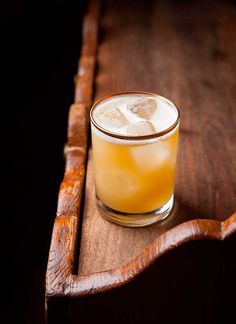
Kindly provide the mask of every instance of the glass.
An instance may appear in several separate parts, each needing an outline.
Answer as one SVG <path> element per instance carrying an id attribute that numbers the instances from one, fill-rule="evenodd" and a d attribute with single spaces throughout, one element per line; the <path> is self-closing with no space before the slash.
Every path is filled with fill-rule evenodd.
<path id="1" fill-rule="evenodd" d="M 107 219 L 118 224 L 125 226 L 138 227 L 148 225 L 165 218 L 169 215 L 174 203 L 174 185 L 177 150 L 179 130 L 179 112 L 177 107 L 169 100 L 156 94 L 138 91 L 140 92 L 124 92 L 103 98 L 96 102 L 91 109 L 90 115 L 91 123 L 93 155 L 93 163 L 97 203 L 100 213 Z M 129 136 L 116 133 L 105 128 L 98 124 L 94 117 L 94 112 L 105 102 L 122 96 L 127 97 L 135 96 L 157 98 L 173 108 L 176 114 L 174 122 L 167 128 L 149 135 L 133 136 Z"/>

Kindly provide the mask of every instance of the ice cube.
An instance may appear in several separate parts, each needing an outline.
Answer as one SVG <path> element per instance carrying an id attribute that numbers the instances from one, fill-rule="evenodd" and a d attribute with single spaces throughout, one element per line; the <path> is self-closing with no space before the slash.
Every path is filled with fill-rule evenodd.
<path id="1" fill-rule="evenodd" d="M 165 142 L 159 141 L 158 142 L 149 144 L 143 145 L 134 146 L 132 149 L 132 156 L 135 161 L 136 164 L 140 169 L 145 170 L 155 169 L 159 168 L 168 162 L 170 158 L 170 154 L 171 152 L 167 145 L 166 147 Z"/>
<path id="2" fill-rule="evenodd" d="M 148 121 L 143 121 L 133 124 L 128 124 L 128 125 L 124 127 L 124 130 L 125 134 L 133 136 L 137 136 L 150 135 L 156 132 L 156 131 L 152 123 Z"/>
<path id="3" fill-rule="evenodd" d="M 110 170 L 107 169 L 102 172 L 97 174 L 98 179 L 97 183 L 104 186 L 100 187 L 101 186 L 97 187 L 97 190 L 103 193 L 104 196 L 109 197 L 114 201 L 116 200 L 124 201 L 128 201 L 134 194 L 138 192 L 142 189 L 142 185 L 135 174 L 135 173 L 129 171 L 124 169 L 120 169 Z M 120 194 L 115 195 L 116 192 Z M 122 188 L 122 190 L 119 189 Z"/>
<path id="4" fill-rule="evenodd" d="M 157 104 L 156 99 L 150 98 L 142 98 L 133 103 L 128 104 L 127 109 L 137 116 L 144 119 L 149 120 L 157 108 Z"/>
<path id="5" fill-rule="evenodd" d="M 140 190 L 140 185 L 137 179 L 132 172 L 127 172 L 129 171 L 123 169 L 121 170 L 115 170 L 115 172 L 107 172 L 108 176 L 106 178 L 107 180 L 105 180 L 111 184 L 110 189 L 112 194 L 112 192 L 118 192 L 118 190 L 120 195 L 124 195 L 124 196 L 131 195 L 139 190 Z M 122 194 L 120 192 L 119 188 L 120 188 L 123 187 L 123 191 Z M 112 188 L 116 190 L 112 191 Z"/>
<path id="6" fill-rule="evenodd" d="M 118 108 L 114 106 L 107 106 L 100 109 L 96 110 L 94 116 L 96 121 L 99 122 L 100 125 L 109 128 L 119 128 L 127 124 L 128 122 L 126 118 Z"/>

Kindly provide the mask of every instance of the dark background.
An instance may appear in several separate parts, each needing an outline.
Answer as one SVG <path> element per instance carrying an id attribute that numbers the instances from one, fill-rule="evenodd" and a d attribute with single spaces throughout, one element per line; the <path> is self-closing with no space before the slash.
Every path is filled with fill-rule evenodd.
<path id="1" fill-rule="evenodd" d="M 1 261 L 3 273 L 2 280 L 3 312 L 1 316 L 1 323 L 44 323 L 44 280 L 52 227 L 56 211 L 58 188 L 64 172 L 63 147 L 66 139 L 68 108 L 73 101 L 74 89 L 73 77 L 76 73 L 81 44 L 81 23 L 86 1 L 72 0 L 52 0 L 46 1 L 14 0 L 2 1 L 0 6 L 1 42 L 1 76 L 2 80 L 1 103 L 2 159 L 4 165 L 1 173 L 4 195 L 1 210 L 1 239 L 3 237 Z"/>

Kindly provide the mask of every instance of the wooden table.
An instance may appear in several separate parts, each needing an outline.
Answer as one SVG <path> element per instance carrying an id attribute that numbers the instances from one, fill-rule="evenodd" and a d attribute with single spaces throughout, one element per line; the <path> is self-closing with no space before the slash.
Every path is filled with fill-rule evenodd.
<path id="1" fill-rule="evenodd" d="M 98 1 L 91 1 L 87 14 L 84 19 L 82 51 L 76 78 L 75 103 L 71 106 L 68 125 L 68 144 L 66 148 L 66 168 L 58 199 L 58 210 L 53 232 L 48 264 L 46 290 L 49 319 L 52 323 L 57 311 L 56 323 L 65 316 L 70 317 L 69 323 L 93 323 L 99 315 L 106 323 L 115 322 L 114 313 L 118 324 L 125 319 L 127 323 L 144 323 L 144 318 L 150 322 L 154 315 L 151 309 L 168 305 L 167 285 L 160 283 L 177 280 L 170 268 L 178 267 L 180 262 L 184 267 L 177 270 L 177 274 L 190 265 L 195 265 L 198 280 L 189 284 L 197 291 L 194 303 L 201 294 L 196 283 L 202 284 L 204 275 L 214 276 L 208 269 L 223 262 L 225 251 L 231 251 L 234 240 L 228 240 L 224 244 L 195 241 L 204 239 L 223 240 L 236 232 L 236 73 L 236 8 L 234 2 L 194 1 L 105 1 L 100 9 Z M 107 95 L 124 90 L 140 90 L 158 93 L 174 101 L 181 111 L 180 139 L 175 190 L 176 196 L 175 208 L 170 217 L 161 223 L 138 229 L 121 227 L 104 220 L 96 209 L 92 165 L 92 154 L 88 134 L 88 113 L 93 101 Z M 170 323 L 171 318 L 160 310 L 155 312 L 158 319 Z M 179 296 L 186 296 L 188 284 L 184 281 L 180 287 Z M 65 307 L 79 310 L 77 316 L 65 315 Z M 214 282 L 209 277 L 207 282 L 210 294 L 215 294 Z M 170 308 L 176 310 L 181 302 L 171 299 Z M 154 288 L 156 283 L 165 299 L 158 297 Z M 199 314 L 190 323 L 200 323 Z M 217 252 L 220 248 L 222 259 L 217 261 Z M 130 300 L 124 305 L 123 300 L 125 296 Z M 204 272 L 201 264 L 204 260 L 206 267 Z M 104 303 L 110 306 L 109 310 L 104 308 Z M 167 252 L 183 244 L 175 251 Z M 89 314 L 89 308 L 93 309 L 93 315 Z M 195 259 L 191 258 L 189 251 L 193 253 Z M 143 306 L 146 315 L 140 312 Z M 146 296 L 146 307 L 142 297 Z"/>

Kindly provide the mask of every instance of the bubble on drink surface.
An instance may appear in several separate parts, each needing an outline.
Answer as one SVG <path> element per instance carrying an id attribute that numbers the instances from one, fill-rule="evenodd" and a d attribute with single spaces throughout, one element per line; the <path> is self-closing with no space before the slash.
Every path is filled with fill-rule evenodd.
<path id="1" fill-rule="evenodd" d="M 141 136 L 154 134 L 156 131 L 152 123 L 148 121 L 142 121 L 140 122 L 126 125 L 123 129 L 126 135 L 133 136 Z"/>
<path id="2" fill-rule="evenodd" d="M 95 119 L 99 124 L 100 125 L 109 129 L 112 128 L 119 128 L 129 123 L 128 122 L 128 121 L 124 115 L 120 110 L 119 108 L 113 105 L 109 106 L 105 106 L 101 108 L 96 110 L 94 115 Z"/>
<path id="3" fill-rule="evenodd" d="M 128 104 L 127 109 L 134 114 L 139 117 L 143 119 L 149 120 L 156 110 L 157 108 L 157 103 L 156 99 L 143 97 L 143 98 L 140 99 L 132 103 Z"/>

